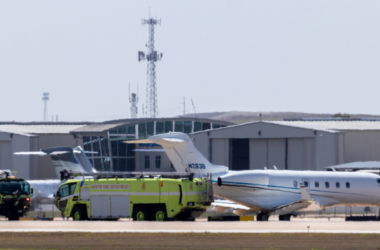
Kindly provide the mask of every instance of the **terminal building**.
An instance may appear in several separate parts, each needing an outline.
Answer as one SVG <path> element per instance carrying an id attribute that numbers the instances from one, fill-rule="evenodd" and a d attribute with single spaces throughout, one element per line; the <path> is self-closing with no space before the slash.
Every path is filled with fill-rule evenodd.
<path id="1" fill-rule="evenodd" d="M 271 168 L 275 165 L 278 169 L 299 170 L 325 170 L 325 167 L 351 162 L 364 161 L 380 161 L 380 121 L 361 120 L 357 121 L 341 121 L 333 120 L 321 121 L 301 120 L 299 121 L 271 121 L 255 122 L 231 126 L 210 131 L 202 131 L 191 134 L 195 146 L 214 164 L 229 166 L 230 170 L 239 170 Z"/>
<path id="2" fill-rule="evenodd" d="M 181 132 L 189 134 L 200 131 L 210 131 L 232 125 L 232 123 L 216 120 L 188 118 L 141 118 L 137 119 L 130 119 L 110 121 L 86 125 L 73 130 L 70 132 L 75 138 L 79 138 L 83 140 L 83 146 L 86 151 L 95 151 L 99 154 L 92 154 L 88 155 L 91 163 L 99 171 L 175 171 L 175 170 L 169 159 L 162 150 L 161 146 L 153 143 L 127 144 L 123 141 L 146 139 L 151 136 L 164 133 L 173 132 Z"/>

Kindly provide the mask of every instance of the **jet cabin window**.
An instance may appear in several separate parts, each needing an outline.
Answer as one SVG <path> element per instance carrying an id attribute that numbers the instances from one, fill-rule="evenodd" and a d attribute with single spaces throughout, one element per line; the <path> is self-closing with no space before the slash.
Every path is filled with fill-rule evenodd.
<path id="1" fill-rule="evenodd" d="M 325 187 L 328 188 L 329 188 L 329 182 L 325 182 Z"/>
<path id="2" fill-rule="evenodd" d="M 319 182 L 317 180 L 315 183 L 315 188 L 319 188 Z"/>
<path id="3" fill-rule="evenodd" d="M 350 183 L 348 182 L 346 182 L 346 188 L 350 188 Z"/>
<path id="4" fill-rule="evenodd" d="M 308 181 L 304 181 L 304 186 L 307 188 L 309 185 Z"/>
<path id="5" fill-rule="evenodd" d="M 336 188 L 340 188 L 340 183 L 338 182 L 336 182 Z"/>
<path id="6" fill-rule="evenodd" d="M 380 184 L 380 179 L 377 179 L 377 183 Z"/>
<path id="7" fill-rule="evenodd" d="M 294 187 L 297 187 L 298 185 L 297 181 L 294 181 L 293 183 Z"/>

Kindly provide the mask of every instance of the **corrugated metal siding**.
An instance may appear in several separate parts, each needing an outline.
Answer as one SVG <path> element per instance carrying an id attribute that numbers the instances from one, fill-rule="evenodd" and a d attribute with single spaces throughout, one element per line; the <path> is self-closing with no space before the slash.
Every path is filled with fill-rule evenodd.
<path id="1" fill-rule="evenodd" d="M 315 163 L 315 139 L 313 138 L 305 138 L 304 140 L 303 138 L 304 150 L 304 158 L 303 156 L 304 162 L 304 170 L 316 170 Z"/>
<path id="2" fill-rule="evenodd" d="M 345 136 L 342 132 L 342 134 L 338 134 L 338 164 L 344 164 L 345 162 L 344 154 L 345 148 L 344 141 L 345 143 Z"/>
<path id="3" fill-rule="evenodd" d="M 285 139 L 268 139 L 268 168 L 273 168 L 273 166 L 275 166 L 279 169 L 285 169 L 285 164 L 286 152 L 285 145 L 286 147 Z"/>
<path id="4" fill-rule="evenodd" d="M 30 179 L 34 180 L 37 179 L 38 179 L 39 167 L 38 169 L 39 160 L 40 156 L 32 155 L 30 156 L 29 157 L 30 175 Z M 30 151 L 37 151 L 40 149 L 39 144 L 39 138 L 37 137 L 30 137 Z"/>
<path id="5" fill-rule="evenodd" d="M 297 138 L 310 137 L 315 138 L 314 130 L 310 129 L 299 128 L 280 125 L 262 122 L 252 123 L 244 125 L 233 127 L 229 127 L 218 130 L 209 131 L 210 134 L 210 138 L 248 138 L 252 139 L 275 138 Z M 195 135 L 201 134 L 205 134 L 203 133 L 199 133 Z M 261 135 L 258 133 L 261 132 Z"/>
<path id="6" fill-rule="evenodd" d="M 0 141 L 0 169 L 11 169 L 12 167 L 12 151 L 11 142 L 9 141 Z"/>
<path id="7" fill-rule="evenodd" d="M 30 173 L 31 166 L 30 161 L 30 156 L 28 156 L 14 155 L 13 153 L 18 152 L 22 152 L 29 151 L 31 150 L 30 145 L 30 139 L 35 138 L 34 136 L 25 136 L 14 134 L 12 140 L 12 162 L 13 167 L 12 168 L 13 170 L 18 172 L 17 177 L 28 179 L 30 179 L 31 178 Z"/>
<path id="8" fill-rule="evenodd" d="M 212 148 L 211 146 L 212 152 L 212 163 L 217 165 L 228 166 L 229 164 L 229 139 L 213 139 L 211 140 L 212 144 Z"/>
<path id="9" fill-rule="evenodd" d="M 360 161 L 380 161 L 380 131 L 345 131 L 345 163 Z"/>
<path id="10" fill-rule="evenodd" d="M 250 139 L 250 154 L 249 152 L 250 158 L 250 169 L 262 169 L 266 166 L 268 166 L 267 157 L 267 140 L 265 139 Z"/>
<path id="11" fill-rule="evenodd" d="M 288 169 L 291 170 L 304 170 L 304 140 L 302 139 L 288 139 Z"/>
<path id="12" fill-rule="evenodd" d="M 325 171 L 325 167 L 336 165 L 338 164 L 338 149 L 337 145 L 338 141 L 338 134 L 334 134 L 322 132 L 318 132 L 317 134 L 316 141 L 316 170 L 318 170 Z"/>
<path id="13" fill-rule="evenodd" d="M 199 134 L 189 136 L 192 138 L 194 138 L 193 142 L 196 148 L 209 160 L 210 160 L 210 154 L 209 156 L 210 146 L 210 141 L 208 137 L 207 133 L 197 133 Z"/>

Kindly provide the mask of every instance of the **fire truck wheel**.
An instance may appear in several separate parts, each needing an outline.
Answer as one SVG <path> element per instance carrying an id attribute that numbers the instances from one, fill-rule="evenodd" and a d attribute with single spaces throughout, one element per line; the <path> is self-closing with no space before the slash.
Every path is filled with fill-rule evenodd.
<path id="1" fill-rule="evenodd" d="M 73 214 L 73 220 L 76 221 L 82 221 L 87 219 L 86 212 L 82 207 L 78 206 L 77 205 L 74 209 Z"/>
<path id="2" fill-rule="evenodd" d="M 19 218 L 18 214 L 11 214 L 10 216 L 9 214 L 8 220 L 11 221 L 18 221 L 19 219 Z"/>
<path id="3" fill-rule="evenodd" d="M 153 210 L 152 217 L 154 221 L 165 221 L 167 220 L 166 211 L 165 213 L 165 208 L 161 206 L 156 206 Z"/>
<path id="4" fill-rule="evenodd" d="M 133 213 L 135 214 L 133 218 L 136 221 L 148 221 L 149 219 L 148 213 L 146 208 L 143 206 L 138 206 L 137 208 L 136 206 L 136 211 Z"/>

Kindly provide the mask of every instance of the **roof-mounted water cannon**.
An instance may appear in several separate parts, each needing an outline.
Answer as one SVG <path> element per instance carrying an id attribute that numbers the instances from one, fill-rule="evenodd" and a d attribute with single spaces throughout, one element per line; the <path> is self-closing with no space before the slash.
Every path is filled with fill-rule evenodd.
<path id="1" fill-rule="evenodd" d="M 17 171 L 5 170 L 0 170 L 0 178 L 15 178 L 15 177 L 17 173 Z"/>

